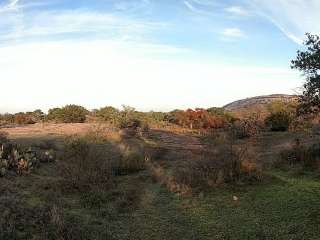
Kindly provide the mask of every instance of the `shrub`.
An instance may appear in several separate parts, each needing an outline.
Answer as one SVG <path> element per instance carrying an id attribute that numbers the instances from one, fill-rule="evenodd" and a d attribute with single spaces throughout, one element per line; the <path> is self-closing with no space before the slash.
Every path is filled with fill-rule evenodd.
<path id="1" fill-rule="evenodd" d="M 298 164 L 305 168 L 314 169 L 319 169 L 320 163 L 320 143 L 311 145 L 313 146 L 308 147 L 301 145 L 300 140 L 298 139 L 297 138 L 290 148 L 285 150 L 280 153 L 280 158 L 278 162 L 276 162 L 276 166 L 282 166 L 287 165 L 291 166 L 298 165 Z"/>
<path id="2" fill-rule="evenodd" d="M 166 119 L 166 113 L 160 112 L 156 112 L 150 111 L 152 112 L 147 113 L 147 116 L 151 118 L 154 122 L 159 123 L 164 122 Z"/>
<path id="3" fill-rule="evenodd" d="M 189 109 L 185 111 L 180 110 L 176 110 L 169 113 L 168 117 L 167 117 L 169 122 L 185 127 L 192 129 L 201 129 L 218 128 L 222 128 L 226 125 L 226 121 L 223 117 L 219 116 L 215 116 L 209 113 L 207 110 L 203 109 L 199 109 L 191 110 L 193 109 Z"/>
<path id="4" fill-rule="evenodd" d="M 49 109 L 48 111 L 48 115 L 46 116 L 46 120 L 49 121 L 61 121 L 62 116 L 62 112 L 61 108 L 52 108 L 54 109 Z"/>
<path id="5" fill-rule="evenodd" d="M 248 118 L 250 119 L 244 119 L 235 121 L 231 126 L 231 129 L 232 133 L 236 138 L 241 139 L 252 137 L 258 134 L 263 128 L 263 127 L 260 121 L 256 119 L 252 118 Z"/>
<path id="6" fill-rule="evenodd" d="M 275 113 L 271 113 L 265 120 L 265 124 L 269 127 L 271 131 L 287 131 L 289 128 L 290 124 L 292 121 L 292 117 L 289 113 L 285 112 L 277 112 Z"/>
<path id="7" fill-rule="evenodd" d="M 124 175 L 125 175 L 143 170 L 145 167 L 145 161 L 144 154 L 143 150 L 136 147 L 128 146 L 127 146 L 125 150 L 122 152 L 122 156 L 119 163 L 118 168 L 119 166 L 118 172 L 119 174 Z"/>
<path id="8" fill-rule="evenodd" d="M 14 115 L 12 114 L 7 113 L 5 114 L 0 114 L 0 125 L 13 124 L 14 122 Z"/>
<path id="9" fill-rule="evenodd" d="M 84 136 L 73 136 L 66 139 L 61 159 L 58 163 L 61 175 L 65 182 L 74 189 L 91 188 L 94 186 L 99 187 L 112 187 L 114 177 L 118 175 L 125 175 L 142 170 L 145 166 L 144 153 L 144 145 L 137 141 L 133 141 L 118 143 L 115 145 L 107 141 L 102 133 L 94 133 L 93 131 Z"/>
<path id="10" fill-rule="evenodd" d="M 112 154 L 106 150 L 106 146 L 100 144 L 96 144 L 87 140 L 86 138 L 74 136 L 67 139 L 66 140 L 62 156 L 62 160 L 58 163 L 61 174 L 65 181 L 70 183 L 72 187 L 79 189 L 83 187 L 98 186 L 107 186 L 112 184 Z"/>
<path id="11" fill-rule="evenodd" d="M 232 123 L 237 119 L 229 112 L 225 111 L 225 109 L 223 108 L 212 107 L 212 108 L 207 109 L 207 112 L 213 116 L 220 117 L 221 117 L 227 121 L 228 123 Z"/>
<path id="12" fill-rule="evenodd" d="M 261 171 L 257 164 L 256 154 L 246 146 L 242 146 L 236 148 L 231 151 L 224 149 L 219 150 L 219 152 L 209 152 L 211 151 L 204 152 L 200 160 L 196 161 L 188 161 L 182 166 L 177 167 L 174 172 L 174 176 L 177 182 L 178 182 L 191 187 L 210 186 L 216 186 L 225 183 L 252 182 L 261 180 Z"/>
<path id="13" fill-rule="evenodd" d="M 97 117 L 104 121 L 107 121 L 113 124 L 116 124 L 120 116 L 120 111 L 117 109 L 113 107 L 109 106 L 102 108 L 97 111 L 96 114 Z"/>
<path id="14" fill-rule="evenodd" d="M 142 126 L 142 122 L 138 119 L 134 118 L 130 118 L 122 117 L 119 119 L 118 126 L 121 130 L 122 129 L 126 128 L 135 129 L 135 130 L 140 127 Z"/>
<path id="15" fill-rule="evenodd" d="M 66 106 L 62 108 L 58 108 L 50 109 L 48 113 L 47 120 L 52 120 L 57 122 L 70 123 L 81 123 L 85 122 L 86 118 L 86 116 L 89 112 L 88 110 L 81 106 L 75 105 L 66 105 Z"/>

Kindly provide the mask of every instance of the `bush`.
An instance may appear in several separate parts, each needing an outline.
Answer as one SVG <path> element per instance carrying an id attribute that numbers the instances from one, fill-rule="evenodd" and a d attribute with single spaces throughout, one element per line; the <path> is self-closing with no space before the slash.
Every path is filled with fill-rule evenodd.
<path id="1" fill-rule="evenodd" d="M 226 123 L 226 119 L 224 117 L 210 114 L 207 110 L 203 109 L 199 109 L 191 110 L 193 109 L 189 109 L 185 111 L 179 110 L 171 111 L 167 117 L 167 118 L 170 123 L 173 123 L 183 127 L 186 127 L 192 129 L 202 129 L 217 128 L 221 128 L 225 127 Z"/>
<path id="2" fill-rule="evenodd" d="M 62 159 L 58 164 L 59 166 L 60 172 L 65 181 L 71 184 L 75 188 L 79 189 L 84 187 L 97 186 L 107 186 L 112 184 L 112 178 L 113 174 L 112 170 L 112 153 L 107 151 L 106 146 L 102 145 L 96 144 L 87 140 L 86 138 L 74 136 L 67 139 L 65 143 Z"/>
<path id="3" fill-rule="evenodd" d="M 120 111 L 113 107 L 109 106 L 100 109 L 96 112 L 96 116 L 102 120 L 105 121 L 109 122 L 113 124 L 116 124 L 120 116 Z"/>
<path id="4" fill-rule="evenodd" d="M 144 146 L 142 143 L 135 141 L 123 142 L 116 145 L 112 144 L 106 140 L 102 133 L 89 132 L 87 135 L 81 137 L 79 136 L 73 136 L 66 139 L 61 159 L 58 163 L 61 175 L 65 183 L 75 189 L 88 189 L 94 187 L 99 187 L 107 188 L 112 186 L 114 177 L 120 175 L 126 175 L 144 169 Z"/>
<path id="5" fill-rule="evenodd" d="M 26 124 L 32 124 L 40 122 L 44 119 L 45 114 L 40 110 L 36 110 L 32 112 L 21 112 L 14 114 L 0 114 L 0 125 L 19 124 L 19 125 Z"/>
<path id="6" fill-rule="evenodd" d="M 243 146 L 233 147 L 232 151 L 227 145 L 221 147 L 218 151 L 205 151 L 199 160 L 195 160 L 186 161 L 177 166 L 173 171 L 173 179 L 177 186 L 177 189 L 189 189 L 193 190 L 200 189 L 204 190 L 208 187 L 213 187 L 229 183 L 249 183 L 261 181 L 262 177 L 262 173 L 260 168 L 257 163 L 256 153 L 247 147 Z"/>
<path id="7" fill-rule="evenodd" d="M 137 146 L 126 146 L 122 153 L 121 159 L 120 159 L 118 167 L 118 174 L 125 175 L 143 170 L 145 167 L 145 165 L 144 150 Z"/>
<path id="8" fill-rule="evenodd" d="M 265 120 L 265 124 L 269 127 L 271 131 L 287 131 L 292 121 L 292 117 L 289 113 L 285 112 L 277 112 L 275 113 L 271 113 Z"/>
<path id="9" fill-rule="evenodd" d="M 299 139 L 296 139 L 295 141 L 290 148 L 285 150 L 280 153 L 280 158 L 278 162 L 276 162 L 276 166 L 280 166 L 289 165 L 289 166 L 300 165 L 305 168 L 318 170 L 320 166 L 320 144 L 315 144 L 309 147 L 302 145 L 301 144 Z"/>
<path id="10" fill-rule="evenodd" d="M 86 116 L 89 112 L 88 110 L 81 106 L 75 105 L 68 105 L 62 108 L 58 108 L 50 109 L 48 113 L 47 120 L 48 120 L 65 123 L 81 123 L 85 122 L 86 118 Z"/>
<path id="11" fill-rule="evenodd" d="M 142 126 L 142 122 L 138 119 L 134 118 L 127 118 L 123 117 L 119 119 L 118 126 L 121 130 L 122 129 L 128 128 L 136 130 L 136 129 L 141 127 Z"/>
<path id="12" fill-rule="evenodd" d="M 235 138 L 242 139 L 252 137 L 258 134 L 263 128 L 263 127 L 260 121 L 256 120 L 258 119 L 248 118 L 250 119 L 244 119 L 235 121 L 232 125 L 231 128 L 232 133 L 233 133 Z"/>
<path id="13" fill-rule="evenodd" d="M 0 125 L 2 125 L 13 124 L 14 122 L 14 118 L 15 118 L 13 114 L 5 113 L 7 114 L 0 114 Z"/>

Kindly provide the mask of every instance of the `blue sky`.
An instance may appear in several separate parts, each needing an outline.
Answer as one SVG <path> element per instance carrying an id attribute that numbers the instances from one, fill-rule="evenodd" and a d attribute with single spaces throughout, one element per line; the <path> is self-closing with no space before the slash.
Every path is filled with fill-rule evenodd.
<path id="1" fill-rule="evenodd" d="M 320 1 L 314 0 L 120 0 L 0 0 L 0 69 L 4 86 L 12 91 L 6 91 L 0 95 L 0 111 L 17 111 L 38 108 L 45 109 L 70 103 L 81 104 L 89 108 L 111 105 L 118 107 L 122 104 L 131 105 L 143 110 L 168 110 L 177 108 L 221 106 L 233 100 L 256 95 L 276 93 L 294 93 L 301 84 L 300 74 L 290 69 L 290 60 L 295 57 L 296 51 L 300 48 L 305 32 L 320 33 L 320 27 L 314 24 L 320 22 Z"/>

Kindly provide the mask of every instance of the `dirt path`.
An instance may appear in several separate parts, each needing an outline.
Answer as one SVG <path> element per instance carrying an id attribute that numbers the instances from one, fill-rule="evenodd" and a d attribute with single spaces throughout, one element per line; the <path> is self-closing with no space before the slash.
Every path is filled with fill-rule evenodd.
<path id="1" fill-rule="evenodd" d="M 190 151 L 203 150 L 205 146 L 198 138 L 190 135 L 173 133 L 165 130 L 151 130 L 149 134 L 148 138 L 153 140 L 157 142 L 158 143 L 160 147 L 172 150 L 188 150 Z"/>

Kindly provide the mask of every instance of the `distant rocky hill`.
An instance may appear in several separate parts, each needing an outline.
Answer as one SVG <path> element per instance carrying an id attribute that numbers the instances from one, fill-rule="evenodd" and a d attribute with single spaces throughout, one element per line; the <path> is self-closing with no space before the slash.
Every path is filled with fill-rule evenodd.
<path id="1" fill-rule="evenodd" d="M 299 97 L 296 95 L 274 94 L 272 95 L 260 96 L 239 100 L 231 103 L 224 106 L 223 108 L 227 111 L 232 112 L 238 114 L 242 114 L 252 112 L 258 112 L 256 111 L 262 112 L 262 113 L 266 111 L 269 104 L 276 101 L 280 101 L 286 103 L 295 102 L 293 101 L 298 101 Z"/>

